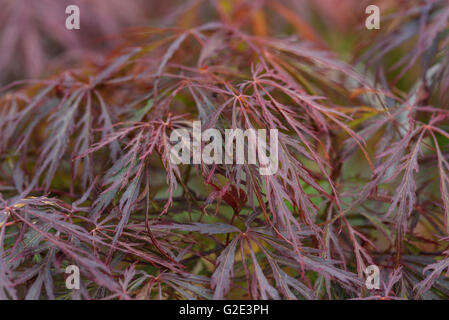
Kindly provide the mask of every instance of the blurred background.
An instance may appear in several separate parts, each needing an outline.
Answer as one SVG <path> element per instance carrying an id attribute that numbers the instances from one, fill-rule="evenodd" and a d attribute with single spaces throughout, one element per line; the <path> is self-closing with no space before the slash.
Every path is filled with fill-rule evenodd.
<path id="1" fill-rule="evenodd" d="M 363 0 L 186 0 L 126 0 L 0 0 L 0 67 L 0 86 L 18 79 L 44 77 L 60 68 L 66 68 L 72 64 L 87 59 L 94 61 L 120 43 L 120 38 L 129 32 L 129 28 L 144 27 L 178 27 L 187 28 L 207 22 L 216 21 L 232 25 L 259 36 L 297 36 L 313 43 L 320 47 L 333 50 L 343 58 L 349 61 L 353 58 L 361 32 L 364 31 L 365 9 L 368 4 L 378 4 L 384 13 L 398 6 L 404 6 L 414 1 L 388 0 L 371 1 Z M 81 15 L 81 30 L 66 30 L 65 23 L 67 16 L 64 9 L 71 4 L 79 5 Z"/>

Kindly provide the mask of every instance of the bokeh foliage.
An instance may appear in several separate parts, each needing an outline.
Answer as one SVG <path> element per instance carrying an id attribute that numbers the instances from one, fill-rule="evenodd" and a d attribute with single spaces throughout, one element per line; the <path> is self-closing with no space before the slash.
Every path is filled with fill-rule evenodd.
<path id="1" fill-rule="evenodd" d="M 0 298 L 25 299 L 192 299 L 350 299 L 446 299 L 449 295 L 446 272 L 449 266 L 447 243 L 449 227 L 449 111 L 447 107 L 449 30 L 449 3 L 445 1 L 375 1 L 383 10 L 381 30 L 365 30 L 364 1 L 291 1 L 197 0 L 184 2 L 166 1 L 163 16 L 151 21 L 152 27 L 141 27 L 115 34 L 120 43 L 115 49 L 94 59 L 80 59 L 35 80 L 9 82 L 0 93 Z M 174 165 L 169 161 L 170 134 L 174 129 L 189 128 L 193 120 L 201 120 L 204 128 L 279 129 L 279 170 L 274 176 L 261 176 L 254 165 Z M 63 270 L 73 263 L 81 268 L 82 289 L 73 292 L 65 288 Z M 364 283 L 364 269 L 374 263 L 382 269 L 381 290 L 366 290 Z M 49 38 L 47 32 L 33 35 L 41 44 Z M 20 59 L 0 56 L 0 64 Z M 0 40 L 8 37 L 0 31 Z"/>

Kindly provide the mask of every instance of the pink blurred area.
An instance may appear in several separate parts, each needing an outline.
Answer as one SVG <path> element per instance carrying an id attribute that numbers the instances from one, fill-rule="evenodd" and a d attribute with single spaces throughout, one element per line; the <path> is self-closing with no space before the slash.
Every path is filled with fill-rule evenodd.
<path id="1" fill-rule="evenodd" d="M 61 57 L 68 54 L 74 57 L 98 53 L 110 48 L 114 43 L 110 38 L 124 31 L 127 27 L 142 26 L 148 23 L 151 18 L 160 14 L 165 14 L 166 6 L 160 1 L 134 0 L 129 1 L 119 0 L 0 0 L 0 68 L 3 72 L 0 76 L 0 81 L 7 78 L 36 77 L 41 74 L 52 59 Z M 68 5 L 76 5 L 80 7 L 81 30 L 66 30 L 65 23 L 67 16 L 65 12 Z"/>
<path id="2" fill-rule="evenodd" d="M 26 78 L 34 78 L 47 75 L 55 65 L 65 65 L 69 59 L 77 61 L 103 54 L 115 46 L 120 35 L 126 34 L 128 27 L 157 26 L 171 26 L 188 27 L 219 19 L 225 23 L 236 23 L 236 27 L 245 27 L 245 23 L 239 20 L 251 21 L 251 14 L 263 9 L 265 19 L 269 24 L 268 30 L 276 32 L 288 29 L 288 24 L 295 27 L 288 32 L 297 32 L 301 36 L 314 34 L 310 37 L 302 37 L 308 40 L 315 38 L 316 29 L 325 28 L 334 32 L 349 32 L 359 27 L 364 17 L 364 8 L 369 4 L 379 4 L 386 7 L 394 3 L 401 4 L 402 0 L 225 0 L 50 0 L 0 0 L 0 70 L 0 83 Z M 81 13 L 81 30 L 66 30 L 65 25 L 66 14 L 65 10 L 68 5 L 78 5 Z M 233 18 L 225 19 L 222 8 L 227 8 Z M 273 7 L 281 11 L 276 12 Z"/>

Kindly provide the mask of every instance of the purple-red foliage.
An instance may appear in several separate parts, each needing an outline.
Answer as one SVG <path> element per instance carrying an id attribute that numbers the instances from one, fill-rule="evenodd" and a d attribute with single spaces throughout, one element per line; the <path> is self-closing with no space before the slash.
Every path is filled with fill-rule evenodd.
<path id="1" fill-rule="evenodd" d="M 390 27 L 398 30 L 378 37 L 358 60 L 367 68 L 364 74 L 329 51 L 318 32 L 304 22 L 294 25 L 300 37 L 282 37 L 270 33 L 267 10 L 275 10 L 285 25 L 292 23 L 289 0 L 275 5 L 268 1 L 242 1 L 227 10 L 221 1 L 191 1 L 176 16 L 184 26 L 135 29 L 124 37 L 122 46 L 99 62 L 66 70 L 42 80 L 3 87 L 0 98 L 0 298 L 165 299 L 358 299 L 448 298 L 449 287 L 444 274 L 449 268 L 447 241 L 449 229 L 449 110 L 443 99 L 447 87 L 448 3 L 444 1 L 395 9 Z M 193 120 L 200 120 L 206 128 L 279 129 L 279 171 L 271 176 L 261 176 L 254 165 L 173 165 L 169 158 L 171 131 L 190 127 Z M 71 293 L 64 285 L 64 268 L 74 263 L 81 269 L 82 289 Z M 374 263 L 382 269 L 381 290 L 371 291 L 365 288 L 364 269 Z M 400 50 L 406 33 L 413 46 L 389 69 L 390 50 Z M 197 17 L 206 6 L 213 21 Z M 397 84 L 409 73 L 406 85 Z"/>

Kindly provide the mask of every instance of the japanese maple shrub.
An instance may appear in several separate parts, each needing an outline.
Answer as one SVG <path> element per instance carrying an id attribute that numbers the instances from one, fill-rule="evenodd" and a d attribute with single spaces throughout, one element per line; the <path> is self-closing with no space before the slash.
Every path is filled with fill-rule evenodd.
<path id="1" fill-rule="evenodd" d="M 407 5 L 388 7 L 392 14 L 380 32 L 359 31 L 363 40 L 344 57 L 324 41 L 333 30 L 314 28 L 312 22 L 292 19 L 295 11 L 291 1 L 199 1 L 177 13 L 178 26 L 135 29 L 124 36 L 122 45 L 97 63 L 87 62 L 37 81 L 16 82 L 0 89 L 0 299 L 309 299 L 448 298 L 449 289 L 445 274 L 449 266 L 447 243 L 449 227 L 449 112 L 446 93 L 449 85 L 448 52 L 448 28 L 449 6 L 447 1 L 409 1 Z M 202 132 L 214 128 L 224 137 L 227 129 L 277 130 L 277 170 L 272 174 L 262 175 L 256 163 L 236 163 L 172 162 L 173 132 L 180 129 L 191 134 L 194 121 L 200 122 Z M 64 271 L 68 265 L 78 266 L 81 275 L 80 290 L 67 290 Z M 381 270 L 380 290 L 368 290 L 365 285 L 365 269 L 374 264 Z"/>

